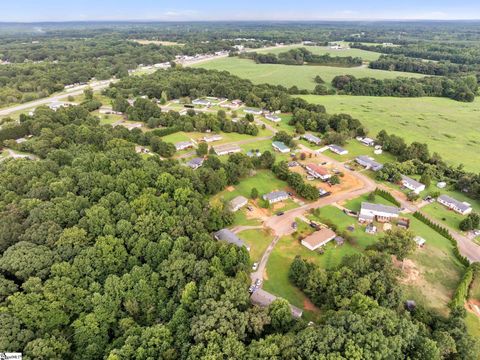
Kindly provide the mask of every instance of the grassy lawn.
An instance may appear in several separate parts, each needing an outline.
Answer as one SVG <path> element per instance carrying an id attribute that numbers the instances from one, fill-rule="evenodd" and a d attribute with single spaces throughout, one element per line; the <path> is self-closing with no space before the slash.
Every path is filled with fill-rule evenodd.
<path id="1" fill-rule="evenodd" d="M 471 312 L 467 311 L 467 316 L 465 320 L 466 325 L 468 331 L 470 335 L 475 337 L 478 338 L 480 337 L 480 321 L 479 317 L 471 313 Z"/>
<path id="2" fill-rule="evenodd" d="M 233 225 L 236 226 L 254 226 L 261 225 L 261 223 L 260 219 L 251 219 L 247 218 L 246 213 L 247 215 L 247 211 L 244 207 L 244 209 L 239 210 L 234 214 L 235 216 Z"/>
<path id="3" fill-rule="evenodd" d="M 252 262 L 259 262 L 263 254 L 269 245 L 272 241 L 274 237 L 267 230 L 263 229 L 256 229 L 252 230 L 246 230 L 237 234 L 244 242 L 250 246 L 250 258 Z"/>
<path id="4" fill-rule="evenodd" d="M 250 199 L 251 189 L 255 187 L 258 191 L 260 196 L 266 193 L 276 190 L 281 190 L 287 187 L 286 183 L 276 178 L 272 172 L 268 170 L 259 170 L 254 176 L 241 180 L 239 184 L 234 186 L 234 191 L 225 190 L 221 192 L 214 197 L 214 200 L 223 199 L 226 201 L 229 201 L 240 195 Z"/>
<path id="5" fill-rule="evenodd" d="M 378 59 L 381 54 L 377 52 L 367 51 L 359 49 L 340 49 L 342 50 L 330 49 L 329 47 L 319 46 L 305 46 L 297 44 L 271 49 L 259 49 L 254 52 L 261 53 L 268 53 L 277 54 L 288 51 L 292 49 L 305 48 L 314 54 L 318 55 L 322 55 L 329 54 L 333 57 L 346 57 L 350 56 L 355 57 L 359 57 L 366 61 L 373 61 Z"/>
<path id="6" fill-rule="evenodd" d="M 440 221 L 449 227 L 455 230 L 459 230 L 459 223 L 466 217 L 449 209 L 437 202 L 434 202 L 422 208 L 425 213 Z"/>
<path id="7" fill-rule="evenodd" d="M 394 162 L 396 157 L 391 154 L 386 152 L 378 155 L 374 154 L 374 147 L 370 146 L 365 146 L 355 139 L 351 139 L 345 146 L 341 146 L 345 149 L 348 150 L 348 154 L 344 155 L 339 155 L 329 150 L 326 151 L 325 154 L 330 157 L 339 161 L 343 161 L 352 160 L 361 155 L 365 155 L 369 156 L 373 158 L 377 161 L 381 163 Z"/>
<path id="8" fill-rule="evenodd" d="M 471 285 L 469 294 L 469 298 L 479 301 L 480 301 L 480 276 L 476 276 L 473 281 Z"/>
<path id="9" fill-rule="evenodd" d="M 256 84 L 267 83 L 289 87 L 296 85 L 300 88 L 312 90 L 315 86 L 314 78 L 318 75 L 326 82 L 330 83 L 335 76 L 351 74 L 359 78 L 364 77 L 372 77 L 380 79 L 389 78 L 395 78 L 400 76 L 407 77 L 423 77 L 423 75 L 410 73 L 378 70 L 373 70 L 366 67 L 343 68 L 339 67 L 321 66 L 293 66 L 278 64 L 257 64 L 253 61 L 246 59 L 240 59 L 235 56 L 230 58 L 223 58 L 193 65 L 195 67 L 200 67 L 211 70 L 216 70 L 227 71 L 242 78 L 249 79 Z"/>
<path id="10" fill-rule="evenodd" d="M 437 152 L 448 162 L 456 165 L 463 163 L 466 169 L 472 171 L 480 172 L 480 164 L 478 160 L 478 151 L 480 144 L 480 131 L 478 125 L 478 120 L 480 113 L 480 99 L 476 99 L 473 103 L 464 103 L 444 98 L 404 98 L 382 97 L 346 96 L 323 96 L 307 95 L 301 97 L 310 102 L 324 105 L 329 113 L 347 113 L 358 119 L 371 131 L 373 137 L 382 129 L 402 137 L 409 143 L 415 141 L 427 143 L 431 153 Z"/>
<path id="11" fill-rule="evenodd" d="M 184 141 L 190 141 L 192 137 L 188 134 L 190 133 L 181 132 L 177 132 L 177 133 L 170 134 L 162 137 L 162 140 L 166 142 L 175 144 L 176 143 Z"/>

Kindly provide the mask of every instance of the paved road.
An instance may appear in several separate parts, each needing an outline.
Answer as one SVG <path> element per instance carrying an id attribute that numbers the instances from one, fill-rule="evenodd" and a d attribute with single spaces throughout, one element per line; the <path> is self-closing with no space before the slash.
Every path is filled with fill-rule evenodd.
<path id="1" fill-rule="evenodd" d="M 59 94 L 53 95 L 49 97 L 33 101 L 10 107 L 0 110 L 0 116 L 7 116 L 15 112 L 30 109 L 36 107 L 65 99 L 70 96 L 74 96 L 82 94 L 85 89 L 90 86 L 86 85 L 82 85 L 71 89 Z M 108 81 L 99 82 L 91 85 L 90 88 L 95 91 L 101 90 L 109 86 L 109 84 L 114 80 L 106 80 Z"/>

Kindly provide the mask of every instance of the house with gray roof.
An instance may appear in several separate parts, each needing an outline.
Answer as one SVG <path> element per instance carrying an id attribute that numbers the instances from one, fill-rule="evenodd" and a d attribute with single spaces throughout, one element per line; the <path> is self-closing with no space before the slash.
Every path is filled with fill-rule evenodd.
<path id="1" fill-rule="evenodd" d="M 223 241 L 237 246 L 240 247 L 244 247 L 249 251 L 250 251 L 250 247 L 245 244 L 238 236 L 228 229 L 221 229 L 214 234 L 214 238 L 219 241 Z"/>
<path id="2" fill-rule="evenodd" d="M 400 210 L 399 208 L 392 206 L 362 202 L 359 217 L 359 221 L 363 223 L 370 223 L 374 221 L 383 222 L 390 222 L 394 218 L 398 218 Z"/>
<path id="3" fill-rule="evenodd" d="M 240 209 L 248 204 L 248 199 L 243 196 L 238 196 L 236 197 L 230 201 L 229 206 L 231 211 L 234 212 L 238 211 Z"/>
<path id="4" fill-rule="evenodd" d="M 339 146 L 334 144 L 331 144 L 327 146 L 331 151 L 339 155 L 344 155 L 348 154 L 348 150 L 345 149 Z"/>
<path id="5" fill-rule="evenodd" d="M 245 107 L 244 112 L 248 114 L 258 115 L 262 114 L 263 111 L 260 109 L 250 108 L 246 108 Z"/>
<path id="6" fill-rule="evenodd" d="M 278 297 L 274 295 L 260 288 L 260 289 L 255 290 L 251 296 L 251 303 L 260 307 L 267 307 L 274 302 L 277 298 Z M 303 312 L 301 309 L 290 304 L 290 308 L 291 310 L 292 316 L 298 319 L 302 316 Z"/>
<path id="7" fill-rule="evenodd" d="M 265 114 L 265 119 L 269 120 L 273 122 L 279 122 L 281 121 L 281 117 L 278 116 L 274 114 L 267 114 L 266 116 Z"/>
<path id="8" fill-rule="evenodd" d="M 269 202 L 269 204 L 272 204 L 283 201 L 288 199 L 289 197 L 288 193 L 284 191 L 274 191 L 264 195 L 262 197 L 264 200 Z"/>
<path id="9" fill-rule="evenodd" d="M 272 144 L 273 149 L 281 153 L 287 153 L 291 151 L 291 150 L 287 145 L 282 142 L 278 141 L 274 141 Z"/>
<path id="10" fill-rule="evenodd" d="M 195 158 L 187 162 L 186 165 L 194 170 L 195 170 L 202 166 L 204 161 L 204 158 L 203 158 L 197 157 L 199 158 Z"/>
<path id="11" fill-rule="evenodd" d="M 443 195 L 438 196 L 437 201 L 448 208 L 457 212 L 463 215 L 466 215 L 472 212 L 472 208 L 470 204 L 467 202 L 461 202 L 447 195 L 443 194 Z"/>
<path id="12" fill-rule="evenodd" d="M 243 150 L 236 144 L 227 144 L 223 145 L 213 146 L 213 149 L 216 155 L 217 154 L 218 156 L 227 155 L 229 154 L 241 152 Z"/>
<path id="13" fill-rule="evenodd" d="M 210 106 L 211 104 L 211 102 L 207 100 L 203 99 L 196 99 L 192 101 L 192 104 L 197 105 L 206 106 Z"/>
<path id="14" fill-rule="evenodd" d="M 175 147 L 177 151 L 179 151 L 193 147 L 195 145 L 190 141 L 184 141 L 176 143 L 175 142 Z"/>
<path id="15" fill-rule="evenodd" d="M 360 165 L 364 167 L 368 170 L 377 171 L 381 170 L 383 168 L 383 164 L 380 163 L 376 161 L 372 158 L 365 155 L 360 156 L 356 157 L 355 161 Z"/>
<path id="16" fill-rule="evenodd" d="M 401 182 L 403 186 L 417 194 L 418 194 L 422 191 L 425 190 L 425 185 L 407 176 L 403 175 L 401 175 Z"/>
<path id="17" fill-rule="evenodd" d="M 322 140 L 318 137 L 314 135 L 308 133 L 303 135 L 302 134 L 302 138 L 309 142 L 314 144 L 316 145 L 320 145 Z"/>

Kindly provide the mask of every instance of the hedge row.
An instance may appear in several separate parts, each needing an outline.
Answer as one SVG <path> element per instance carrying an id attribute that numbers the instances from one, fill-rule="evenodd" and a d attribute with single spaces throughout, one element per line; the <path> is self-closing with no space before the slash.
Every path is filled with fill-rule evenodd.
<path id="1" fill-rule="evenodd" d="M 458 307 L 463 307 L 465 302 L 467 299 L 470 285 L 473 280 L 474 276 L 474 272 L 473 265 L 470 265 L 467 269 L 462 278 L 449 305 L 452 309 Z"/>
<path id="2" fill-rule="evenodd" d="M 376 188 L 374 192 L 377 195 L 394 204 L 399 207 L 401 206 L 400 202 L 396 200 L 392 194 L 387 191 L 377 188 Z"/>
<path id="3" fill-rule="evenodd" d="M 460 254 L 458 247 L 457 241 L 453 237 L 449 231 L 445 228 L 433 222 L 424 215 L 418 211 L 414 213 L 414 217 L 424 223 L 443 236 L 449 240 L 453 246 L 453 252 L 456 257 L 463 265 L 468 266 L 470 265 L 470 261 L 467 258 Z"/>
<path id="4" fill-rule="evenodd" d="M 174 126 L 165 128 L 160 129 L 156 129 L 152 131 L 153 135 L 158 136 L 160 137 L 169 135 L 181 131 L 181 128 L 176 126 Z"/>

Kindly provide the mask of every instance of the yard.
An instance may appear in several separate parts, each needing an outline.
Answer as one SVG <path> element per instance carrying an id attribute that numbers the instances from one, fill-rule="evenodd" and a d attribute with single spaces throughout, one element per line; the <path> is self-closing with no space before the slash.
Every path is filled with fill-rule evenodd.
<path id="1" fill-rule="evenodd" d="M 361 143 L 355 139 L 350 139 L 346 145 L 342 146 L 344 149 L 348 150 L 348 154 L 344 155 L 339 155 L 329 150 L 325 150 L 325 155 L 339 161 L 354 160 L 357 156 L 366 155 L 372 158 L 381 163 L 395 162 L 395 157 L 389 153 L 385 152 L 378 155 L 374 154 L 374 147 L 370 146 L 366 146 Z"/>
<path id="2" fill-rule="evenodd" d="M 249 230 L 242 231 L 237 234 L 250 248 L 250 258 L 252 262 L 259 262 L 263 254 L 269 245 L 272 241 L 274 237 L 267 230 L 263 229 L 255 229 Z"/>
<path id="3" fill-rule="evenodd" d="M 314 90 L 315 84 L 314 79 L 318 74 L 326 83 L 330 83 L 335 76 L 351 74 L 359 78 L 364 77 L 372 77 L 380 79 L 389 78 L 395 78 L 400 76 L 407 77 L 423 77 L 423 75 L 411 73 L 389 71 L 375 70 L 362 66 L 350 68 L 335 67 L 329 66 L 292 66 L 280 64 L 257 64 L 253 61 L 246 59 L 242 59 L 235 57 L 228 57 L 200 63 L 192 66 L 213 70 L 227 71 L 234 75 L 248 79 L 257 84 L 266 83 L 277 85 L 282 85 L 286 87 L 297 86 L 302 89 Z"/>
<path id="4" fill-rule="evenodd" d="M 427 143 L 431 153 L 437 152 L 448 162 L 455 165 L 464 164 L 466 169 L 470 171 L 480 171 L 480 162 L 478 162 L 478 150 L 480 146 L 480 131 L 478 125 L 478 120 L 480 112 L 480 99 L 476 99 L 473 103 L 467 103 L 459 102 L 445 98 L 405 98 L 383 97 L 347 96 L 323 96 L 307 95 L 301 97 L 310 102 L 324 105 L 329 113 L 347 113 L 360 120 L 370 131 L 371 137 L 376 135 L 382 129 L 402 137 L 409 143 L 415 141 Z"/>

